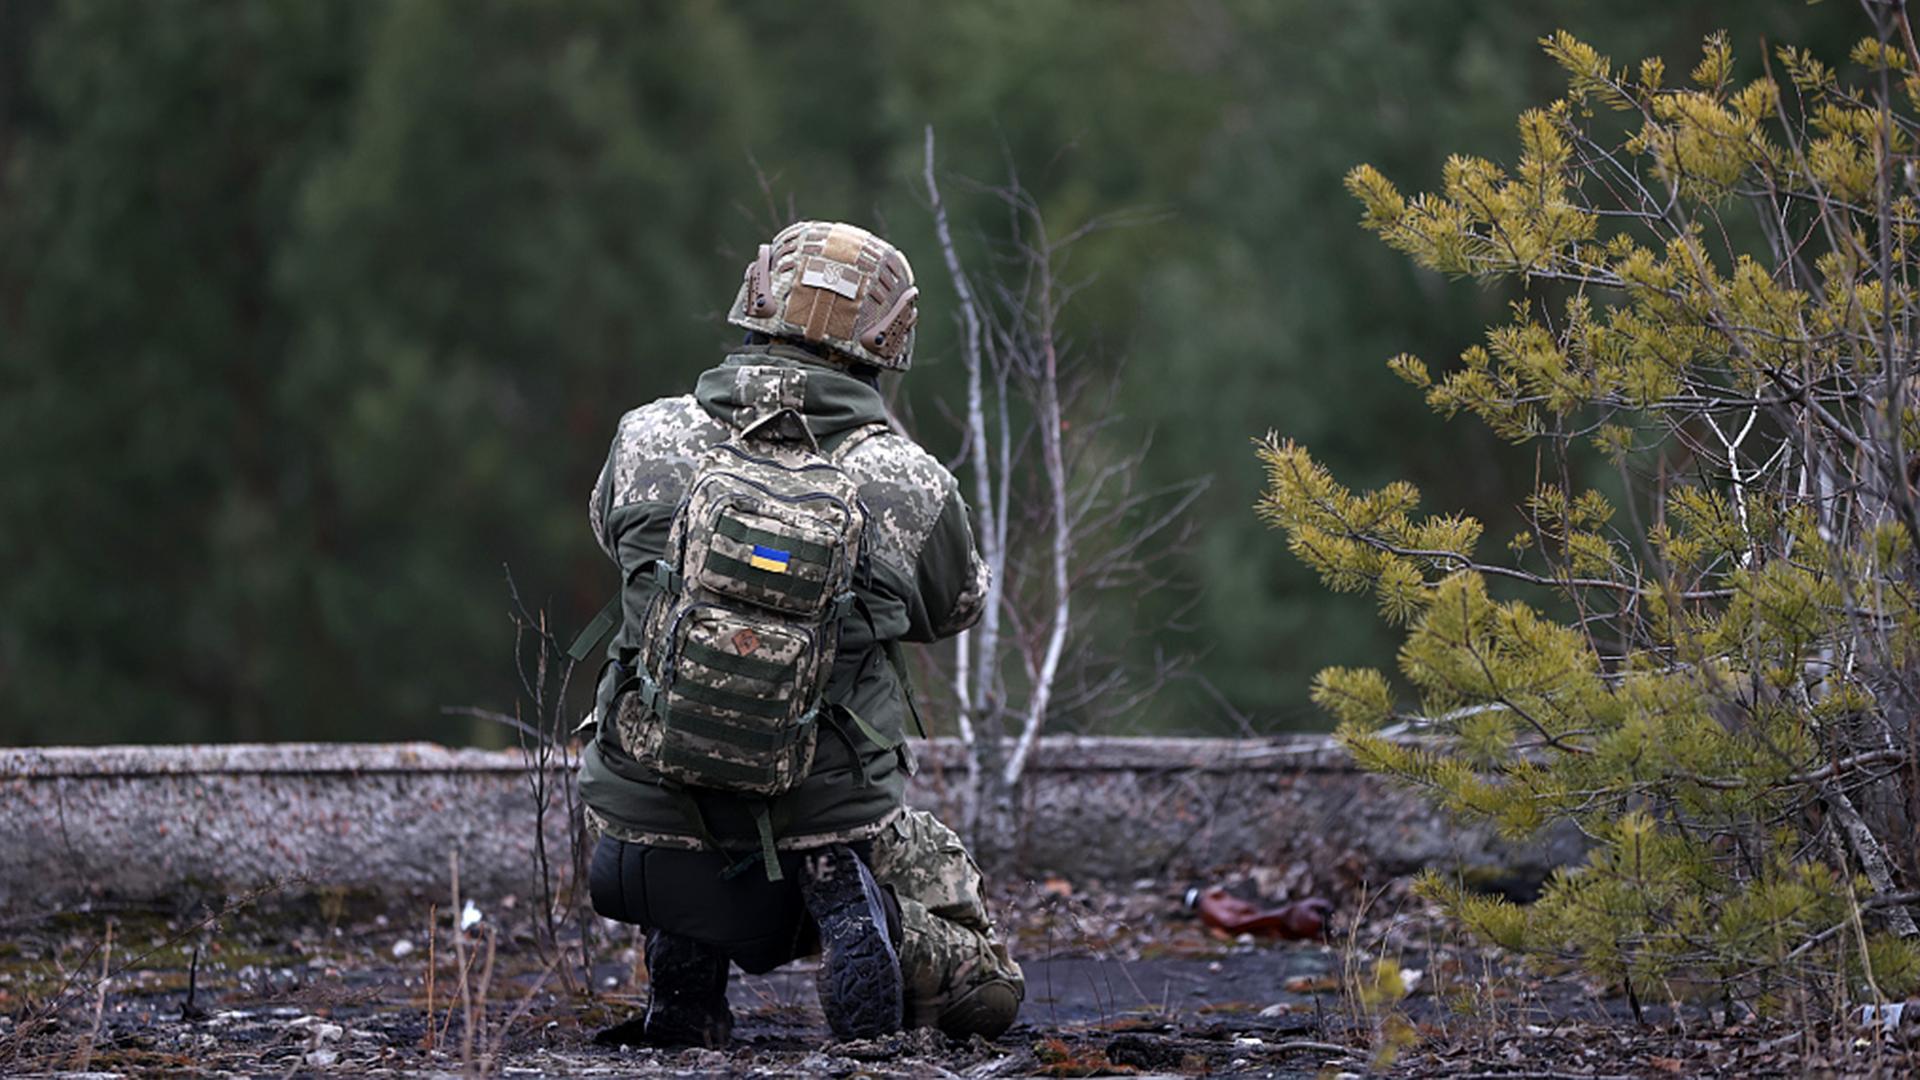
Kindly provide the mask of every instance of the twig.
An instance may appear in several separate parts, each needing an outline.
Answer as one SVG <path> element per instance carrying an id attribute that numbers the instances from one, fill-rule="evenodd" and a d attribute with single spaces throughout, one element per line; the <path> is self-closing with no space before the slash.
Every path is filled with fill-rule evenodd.
<path id="1" fill-rule="evenodd" d="M 1350 1057 L 1363 1057 L 1366 1053 L 1353 1047 L 1333 1043 L 1301 1039 L 1266 1044 L 1264 1049 L 1277 1053 L 1286 1053 L 1310 1050 L 1320 1052 L 1337 1054 Z"/>
<path id="2" fill-rule="evenodd" d="M 441 715 L 464 716 L 480 719 L 512 729 L 524 736 L 531 737 L 543 745 L 548 744 L 549 739 L 546 733 L 516 717 L 498 711 L 475 706 L 440 706 Z"/>
<path id="3" fill-rule="evenodd" d="M 90 1028 L 79 1053 L 76 1071 L 84 1073 L 89 1070 L 95 1049 L 104 1021 L 104 1012 L 110 979 L 113 945 L 114 921 L 110 918 L 106 924 L 104 945 L 102 949 L 101 972 L 97 983 Z"/>
<path id="4" fill-rule="evenodd" d="M 437 905 L 430 904 L 427 922 L 427 942 L 425 988 L 425 1003 L 426 1023 L 422 1038 L 423 1048 L 430 1053 L 436 1046 L 434 1017 L 436 1013 L 436 975 Z"/>
<path id="5" fill-rule="evenodd" d="M 943 258 L 956 292 L 963 326 L 962 361 L 967 377 L 966 443 L 971 459 L 981 555 L 991 575 L 978 628 L 957 636 L 954 685 L 958 704 L 955 721 L 966 752 L 967 774 L 963 814 L 967 833 L 972 834 L 978 822 L 981 772 L 976 739 L 975 711 L 989 701 L 999 646 L 1000 611 L 1005 591 L 1004 533 L 1001 529 L 988 460 L 989 437 L 984 402 L 981 316 L 975 295 L 959 259 L 935 173 L 935 139 L 932 125 L 925 127 L 924 175 Z M 979 659 L 976 672 L 972 657 L 977 646 Z"/>
<path id="6" fill-rule="evenodd" d="M 307 880 L 302 876 L 288 876 L 251 891 L 198 920 L 143 952 L 129 956 L 111 970 L 108 977 L 117 977 L 162 951 L 173 947 L 191 936 L 202 932 L 222 919 L 257 903 L 265 897 L 286 888 L 290 884 Z M 67 1005 L 70 998 L 83 986 L 80 971 L 76 970 L 64 977 L 56 994 L 18 1022 L 6 1036 L 0 1038 L 0 1065 L 11 1063 L 28 1035 L 44 1026 Z"/>
<path id="7" fill-rule="evenodd" d="M 186 997 L 181 1010 L 181 1021 L 190 1022 L 206 1018 L 207 1012 L 196 1004 L 197 988 L 197 974 L 198 962 L 201 950 L 197 942 L 190 957 L 189 980 Z"/>

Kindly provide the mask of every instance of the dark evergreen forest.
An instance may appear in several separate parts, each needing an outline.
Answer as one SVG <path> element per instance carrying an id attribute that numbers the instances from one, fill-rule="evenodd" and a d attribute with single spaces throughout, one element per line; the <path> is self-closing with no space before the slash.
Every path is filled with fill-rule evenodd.
<path id="1" fill-rule="evenodd" d="M 1100 234 L 1075 250 L 1064 341 L 1120 380 L 1103 436 L 1130 447 L 1152 436 L 1146 484 L 1210 477 L 1194 539 L 1168 567 L 1178 586 L 1136 601 L 1106 597 L 1101 622 L 1127 650 L 1191 655 L 1194 677 L 1170 682 L 1128 729 L 1197 733 L 1284 730 L 1321 723 L 1306 702 L 1310 675 L 1329 663 L 1390 666 L 1395 635 L 1364 596 L 1328 595 L 1250 512 L 1263 478 L 1248 441 L 1277 427 L 1358 488 L 1406 477 L 1429 497 L 1509 530 L 1535 461 L 1471 423 L 1440 421 L 1384 367 L 1395 352 L 1454 357 L 1515 297 L 1420 271 L 1363 232 L 1340 179 L 1358 162 L 1430 187 L 1450 152 L 1514 158 L 1513 117 L 1564 84 L 1536 40 L 1562 26 L 1618 60 L 1694 56 L 1705 33 L 1724 27 L 1751 76 L 1776 42 L 1837 56 L 1866 31 L 1850 6 L 1677 0 L 1271 0 L 752 3 L 207 0 L 168 3 L 0 0 L 0 742 L 410 738 L 499 742 L 508 733 L 440 714 L 447 703 L 513 708 L 512 630 L 503 564 L 562 630 L 583 624 L 615 584 L 585 525 L 585 499 L 620 413 L 659 394 L 680 392 L 734 340 L 722 317 L 753 247 L 791 216 L 849 219 L 883 232 L 911 255 L 924 291 L 919 357 L 899 402 L 921 440 L 945 458 L 958 452 L 960 380 L 952 301 L 921 179 L 924 127 L 933 125 L 959 247 L 982 273 L 994 268 L 1006 210 L 971 184 L 1018 179 L 1063 230 L 1098 214 L 1138 210 L 1142 223 Z"/>

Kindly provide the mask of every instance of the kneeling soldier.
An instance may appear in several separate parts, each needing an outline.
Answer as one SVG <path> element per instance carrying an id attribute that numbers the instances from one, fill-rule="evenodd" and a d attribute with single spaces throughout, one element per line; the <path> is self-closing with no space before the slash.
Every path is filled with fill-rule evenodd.
<path id="1" fill-rule="evenodd" d="M 903 790 L 914 765 L 904 730 L 913 705 L 897 643 L 934 641 L 963 631 L 979 618 L 988 582 L 954 478 L 920 446 L 888 429 L 877 376 L 909 367 L 918 295 L 907 259 L 884 240 L 850 225 L 802 221 L 781 231 L 748 266 L 728 321 L 748 331 L 746 343 L 699 379 L 692 395 L 661 399 L 624 415 L 589 503 L 594 536 L 621 571 L 621 595 L 576 647 L 579 656 L 606 628 L 619 627 L 596 690 L 596 732 L 584 753 L 578 783 L 599 839 L 589 875 L 594 906 L 603 916 L 644 926 L 652 997 L 645 1015 L 605 1033 L 609 1040 L 720 1047 L 732 1031 L 726 993 L 730 962 L 756 974 L 819 951 L 818 993 L 829 1024 L 839 1039 L 870 1037 L 913 1025 L 995 1038 L 1011 1025 L 1024 994 L 1023 975 L 998 939 L 981 899 L 979 870 L 957 837 L 931 815 L 903 808 Z"/>

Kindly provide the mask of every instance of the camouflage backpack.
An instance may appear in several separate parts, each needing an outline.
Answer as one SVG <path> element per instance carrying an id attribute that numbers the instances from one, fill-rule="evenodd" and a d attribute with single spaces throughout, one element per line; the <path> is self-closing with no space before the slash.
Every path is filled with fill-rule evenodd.
<path id="1" fill-rule="evenodd" d="M 855 430 L 825 455 L 808 442 L 745 430 L 711 448 L 700 461 L 670 524 L 666 557 L 652 564 L 657 590 L 640 629 L 638 688 L 623 700 L 612 722 L 620 743 L 629 755 L 670 781 L 688 786 L 771 798 L 800 784 L 812 767 L 823 700 L 844 620 L 854 606 L 853 580 L 864 554 L 868 520 L 855 481 L 837 463 L 851 446 L 885 428 Z"/>

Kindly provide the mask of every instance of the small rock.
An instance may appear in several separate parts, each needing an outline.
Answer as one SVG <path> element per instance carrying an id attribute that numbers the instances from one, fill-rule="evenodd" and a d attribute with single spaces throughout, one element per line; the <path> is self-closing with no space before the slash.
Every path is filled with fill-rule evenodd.
<path id="1" fill-rule="evenodd" d="M 904 1056 L 932 1056 L 945 1052 L 946 1037 L 933 1028 L 916 1028 L 906 1031 L 896 1032 L 870 1039 L 853 1040 L 838 1044 L 836 1048 L 847 1057 L 862 1061 L 882 1061 Z"/>
<path id="2" fill-rule="evenodd" d="M 1108 1043 L 1105 1052 L 1109 1060 L 1119 1066 L 1150 1071 L 1162 1071 L 1175 1069 L 1182 1063 L 1183 1053 L 1178 1044 L 1162 1037 L 1139 1033 L 1124 1033 L 1115 1037 Z"/>
<path id="3" fill-rule="evenodd" d="M 416 950 L 411 940 L 403 938 L 396 941 L 391 948 L 391 954 L 396 959 L 404 958 Z"/>
<path id="4" fill-rule="evenodd" d="M 832 1076 L 846 1075 L 858 1070 L 858 1064 L 850 1059 L 833 1057 L 815 1050 L 806 1055 L 797 1065 L 795 1070 L 799 1075 Z"/>
<path id="5" fill-rule="evenodd" d="M 291 1029 L 309 1031 L 315 1047 L 340 1039 L 346 1030 L 341 1025 L 329 1022 L 320 1017 L 308 1015 L 293 1020 L 286 1026 Z"/>
<path id="6" fill-rule="evenodd" d="M 1859 1027 L 1870 1031 L 1877 1027 L 1882 1036 L 1909 1044 L 1920 1041 L 1920 999 L 1916 999 L 1882 1005 L 1867 1005 L 1860 1008 L 1856 1021 Z"/>
<path id="7" fill-rule="evenodd" d="M 1890 1031 L 1899 1027 L 1909 1010 L 1910 1002 L 1897 1002 L 1884 1005 L 1862 1005 L 1857 1021 L 1858 1026 L 1865 1027 L 1878 1026 L 1885 1030 Z"/>

